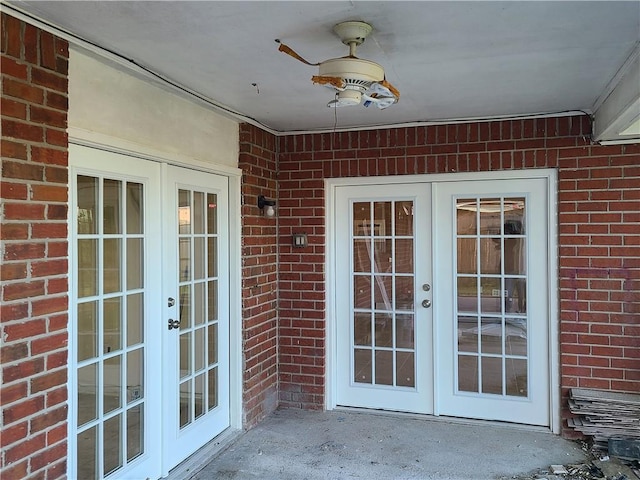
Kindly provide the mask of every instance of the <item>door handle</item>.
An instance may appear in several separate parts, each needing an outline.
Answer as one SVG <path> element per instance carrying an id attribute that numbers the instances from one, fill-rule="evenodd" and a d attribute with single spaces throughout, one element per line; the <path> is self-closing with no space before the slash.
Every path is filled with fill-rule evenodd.
<path id="1" fill-rule="evenodd" d="M 427 308 L 431 307 L 431 300 L 427 299 L 425 299 L 421 302 L 422 306 L 422 307 Z"/>
<path id="2" fill-rule="evenodd" d="M 170 319 L 168 321 L 168 329 L 170 330 L 175 329 L 179 329 L 180 324 L 180 320 L 176 320 Z"/>

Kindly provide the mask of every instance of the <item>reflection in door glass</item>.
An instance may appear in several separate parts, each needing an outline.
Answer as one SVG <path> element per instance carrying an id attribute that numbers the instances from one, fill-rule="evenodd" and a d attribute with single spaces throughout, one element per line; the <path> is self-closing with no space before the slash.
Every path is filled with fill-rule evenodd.
<path id="1" fill-rule="evenodd" d="M 127 435 L 128 439 L 127 446 L 127 461 L 129 462 L 143 453 L 144 434 L 143 421 L 144 423 L 143 404 L 139 404 L 127 410 Z"/>
<path id="2" fill-rule="evenodd" d="M 372 346 L 372 330 L 371 313 L 354 313 L 354 345 Z"/>
<path id="3" fill-rule="evenodd" d="M 371 257 L 369 252 L 370 246 L 367 240 L 354 240 L 353 260 L 354 264 L 354 272 L 371 272 Z"/>
<path id="4" fill-rule="evenodd" d="M 201 374 L 195 377 L 194 384 L 194 396 L 195 400 L 194 407 L 194 415 L 196 419 L 201 416 L 205 413 L 205 408 L 204 404 L 205 398 L 205 375 Z"/>
<path id="5" fill-rule="evenodd" d="M 144 348 L 140 348 L 130 351 L 127 355 L 127 403 L 135 402 L 143 396 L 144 381 L 143 360 Z"/>
<path id="6" fill-rule="evenodd" d="M 122 355 L 118 355 L 104 360 L 103 369 L 104 382 L 103 399 L 103 410 L 105 414 L 120 408 L 122 405 L 122 388 L 123 384 L 122 377 Z"/>
<path id="7" fill-rule="evenodd" d="M 375 313 L 375 345 L 379 347 L 393 347 L 393 315 L 385 313 Z"/>
<path id="8" fill-rule="evenodd" d="M 77 357 L 78 361 L 86 360 L 95 357 L 97 353 L 98 331 L 98 301 L 93 301 L 79 304 L 77 308 Z"/>
<path id="9" fill-rule="evenodd" d="M 77 455 L 76 470 L 78 474 L 78 478 L 87 479 L 99 479 L 100 475 L 97 464 L 99 456 L 97 450 L 99 444 L 98 437 L 98 426 L 93 426 L 77 434 Z"/>
<path id="10" fill-rule="evenodd" d="M 206 210 L 204 206 L 204 200 L 205 196 L 203 192 L 194 192 L 194 234 L 203 234 L 205 231 L 205 226 Z"/>
<path id="11" fill-rule="evenodd" d="M 127 296 L 127 346 L 131 346 L 142 342 L 143 336 L 144 302 L 144 297 L 142 293 L 138 293 Z"/>
<path id="12" fill-rule="evenodd" d="M 103 260 L 104 269 L 103 276 L 103 285 L 104 293 L 112 293 L 121 291 L 121 282 L 123 265 L 122 244 L 122 239 L 103 239 L 103 249 L 104 253 Z"/>
<path id="13" fill-rule="evenodd" d="M 79 175 L 77 178 L 77 232 L 80 234 L 93 234 L 97 233 L 97 227 L 98 215 L 96 210 L 98 203 L 98 178 Z"/>
<path id="14" fill-rule="evenodd" d="M 98 366 L 95 362 L 77 369 L 77 401 L 78 409 L 77 422 L 78 426 L 82 426 L 87 423 L 98 418 Z"/>
<path id="15" fill-rule="evenodd" d="M 399 351 L 397 354 L 397 363 L 396 382 L 398 386 L 413 387 L 415 384 L 415 373 L 414 371 L 415 367 L 414 352 L 405 352 Z"/>
<path id="16" fill-rule="evenodd" d="M 180 234 L 186 234 L 190 233 L 191 229 L 191 199 L 190 192 L 185 190 L 180 189 L 178 192 L 178 230 Z"/>
<path id="17" fill-rule="evenodd" d="M 77 294 L 78 298 L 93 296 L 97 294 L 98 288 L 98 239 L 78 239 L 77 257 L 78 269 L 77 273 L 78 281 L 78 290 Z"/>
<path id="18" fill-rule="evenodd" d="M 143 190 L 143 185 L 139 183 L 135 183 L 127 182 L 127 203 L 126 207 L 127 223 L 127 234 L 143 234 L 144 210 L 144 198 L 142 194 Z"/>
<path id="19" fill-rule="evenodd" d="M 122 232 L 122 200 L 122 182 L 118 180 L 103 179 L 103 199 L 104 203 L 103 210 L 103 233 L 108 234 L 118 234 Z"/>
<path id="20" fill-rule="evenodd" d="M 208 371 L 208 410 L 210 411 L 216 408 L 218 405 L 219 398 L 218 397 L 219 393 L 218 384 L 218 367 L 216 366 Z"/>
<path id="21" fill-rule="evenodd" d="M 355 308 L 370 309 L 372 301 L 371 296 L 371 276 L 358 275 L 353 278 L 354 286 L 354 302 Z"/>
<path id="22" fill-rule="evenodd" d="M 114 352 L 120 350 L 122 346 L 121 338 L 123 334 L 122 317 L 122 307 L 121 303 L 122 297 L 115 297 L 113 298 L 105 299 L 103 302 L 103 325 L 104 329 L 103 336 L 103 349 L 104 353 Z"/>
<path id="23" fill-rule="evenodd" d="M 122 422 L 122 418 L 121 413 L 115 416 L 110 418 L 104 422 L 104 444 L 103 448 L 104 468 L 105 476 L 122 467 L 123 463 L 122 447 L 123 439 L 121 426 Z"/>
<path id="24" fill-rule="evenodd" d="M 127 279 L 126 288 L 130 290 L 142 288 L 143 284 L 143 269 L 144 253 L 143 238 L 131 238 L 127 240 Z"/>
<path id="25" fill-rule="evenodd" d="M 351 330 L 352 360 L 351 373 L 353 383 L 415 388 L 415 346 L 414 342 L 415 320 L 414 224 L 413 211 L 413 202 L 408 200 L 388 201 L 353 202 L 351 210 L 352 220 L 351 260 L 354 270 L 351 277 L 352 295 L 352 311 Z"/>
<path id="26" fill-rule="evenodd" d="M 457 391 L 493 395 L 526 397 L 528 393 L 528 319 L 526 305 L 527 268 L 526 199 L 521 197 L 459 198 L 456 203 L 456 247 L 457 345 Z"/>

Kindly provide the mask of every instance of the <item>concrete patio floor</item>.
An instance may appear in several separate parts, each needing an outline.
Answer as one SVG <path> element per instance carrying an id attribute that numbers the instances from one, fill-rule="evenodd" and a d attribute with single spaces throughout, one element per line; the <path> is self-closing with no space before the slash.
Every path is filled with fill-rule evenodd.
<path id="1" fill-rule="evenodd" d="M 194 480 L 284 480 L 393 479 L 486 480 L 520 475 L 554 464 L 578 463 L 585 460 L 585 454 L 578 444 L 539 429 L 511 425 L 365 411 L 337 410 L 327 412 L 305 411 L 289 409 L 276 411 L 256 427 L 242 434 L 194 475 L 194 469 L 188 477 Z"/>

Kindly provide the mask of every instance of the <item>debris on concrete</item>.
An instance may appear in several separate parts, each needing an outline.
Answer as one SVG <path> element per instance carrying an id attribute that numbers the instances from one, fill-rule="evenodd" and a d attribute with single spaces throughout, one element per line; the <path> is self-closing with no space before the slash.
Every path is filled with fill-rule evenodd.
<path id="1" fill-rule="evenodd" d="M 626 465 L 615 457 L 611 457 L 608 461 L 594 460 L 594 465 L 599 468 L 607 479 L 616 480 L 636 480 L 635 475 L 630 466 Z"/>
<path id="2" fill-rule="evenodd" d="M 640 461 L 640 439 L 633 440 L 627 439 L 610 438 L 608 441 L 608 450 L 611 455 L 621 458 Z"/>
<path id="3" fill-rule="evenodd" d="M 582 448 L 588 455 L 589 459 L 585 462 L 577 464 L 557 465 L 552 465 L 547 469 L 540 469 L 525 475 L 509 477 L 509 480 L 640 480 L 640 463 L 636 460 L 631 460 L 619 458 L 611 455 L 603 455 L 598 446 L 594 445 L 590 446 L 583 442 Z M 507 477 L 501 477 L 497 480 L 507 480 Z"/>
<path id="4" fill-rule="evenodd" d="M 569 473 L 567 469 L 562 465 L 552 465 L 550 466 L 551 472 L 555 475 L 563 474 L 567 474 Z"/>

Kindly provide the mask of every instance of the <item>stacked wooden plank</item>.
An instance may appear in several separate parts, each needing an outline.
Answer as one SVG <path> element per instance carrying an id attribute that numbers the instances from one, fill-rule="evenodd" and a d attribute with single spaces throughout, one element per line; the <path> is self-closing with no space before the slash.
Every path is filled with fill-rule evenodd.
<path id="1" fill-rule="evenodd" d="M 570 419 L 567 424 L 586 435 L 593 436 L 595 442 L 606 449 L 608 440 L 612 438 L 635 439 L 640 439 L 640 394 L 618 393 L 578 388 L 573 388 L 570 392 L 569 406 L 572 413 L 579 415 L 579 417 Z"/>

